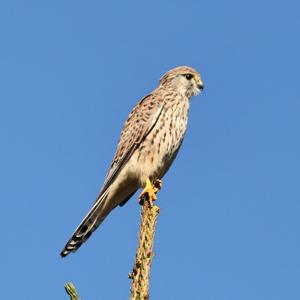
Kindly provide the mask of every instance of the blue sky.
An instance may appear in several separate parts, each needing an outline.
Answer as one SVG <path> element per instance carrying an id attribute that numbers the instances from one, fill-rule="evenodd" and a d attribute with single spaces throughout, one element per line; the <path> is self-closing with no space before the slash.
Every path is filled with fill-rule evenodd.
<path id="1" fill-rule="evenodd" d="M 158 204 L 161 208 L 155 243 L 155 253 L 151 278 L 151 299 L 261 300 L 300 299 L 299 212 L 300 93 L 299 76 L 300 63 L 299 6 L 298 1 L 174 1 L 17 1 L 0 2 L 0 140 L 0 181 L 2 244 L 0 251 L 1 298 L 6 299 L 67 299 L 63 287 L 66 281 L 73 281 L 83 299 L 128 299 L 130 283 L 127 276 L 132 267 L 136 249 L 140 210 L 135 196 L 125 207 L 116 209 L 91 238 L 77 253 L 61 260 L 59 252 L 91 205 L 101 185 L 114 152 L 121 127 L 133 105 L 157 85 L 159 77 L 166 71 L 178 65 L 190 65 L 199 70 L 205 83 L 203 95 L 192 100 L 189 127 L 182 149 L 175 163 L 165 178 Z"/>

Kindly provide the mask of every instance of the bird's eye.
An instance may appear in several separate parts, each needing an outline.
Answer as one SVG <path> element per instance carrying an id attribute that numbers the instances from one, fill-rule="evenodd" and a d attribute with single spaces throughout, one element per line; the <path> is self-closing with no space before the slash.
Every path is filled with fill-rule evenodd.
<path id="1" fill-rule="evenodd" d="M 187 80 L 191 80 L 193 77 L 193 75 L 191 74 L 184 74 L 184 75 Z"/>

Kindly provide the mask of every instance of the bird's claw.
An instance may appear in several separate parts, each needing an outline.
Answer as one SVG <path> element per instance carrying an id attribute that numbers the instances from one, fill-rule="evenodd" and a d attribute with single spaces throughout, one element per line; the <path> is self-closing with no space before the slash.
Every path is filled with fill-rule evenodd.
<path id="1" fill-rule="evenodd" d="M 162 180 L 158 179 L 155 179 L 153 182 L 153 188 L 155 192 L 156 193 L 161 190 L 162 186 Z"/>
<path id="2" fill-rule="evenodd" d="M 158 179 L 154 180 L 152 184 L 149 178 L 146 181 L 146 185 L 144 189 L 141 194 L 140 193 L 139 199 L 140 204 L 143 204 L 145 200 L 148 201 L 150 206 L 153 207 L 153 200 L 154 202 L 157 198 L 156 193 L 160 190 L 162 185 L 162 181 Z"/>

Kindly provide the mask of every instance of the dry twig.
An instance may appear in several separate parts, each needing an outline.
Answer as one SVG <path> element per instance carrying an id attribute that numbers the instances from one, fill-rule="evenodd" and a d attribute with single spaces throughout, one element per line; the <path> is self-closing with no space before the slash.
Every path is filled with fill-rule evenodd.
<path id="1" fill-rule="evenodd" d="M 149 278 L 151 267 L 152 260 L 153 256 L 153 248 L 155 229 L 156 224 L 159 211 L 159 207 L 153 204 L 154 198 L 148 193 L 146 193 L 141 195 L 140 202 L 141 206 L 142 204 L 141 221 L 139 236 L 139 243 L 132 273 L 129 274 L 129 278 L 132 280 L 131 289 L 131 300 L 145 300 L 149 299 Z M 155 193 L 161 188 L 161 181 L 157 180 L 152 185 L 153 189 Z"/>

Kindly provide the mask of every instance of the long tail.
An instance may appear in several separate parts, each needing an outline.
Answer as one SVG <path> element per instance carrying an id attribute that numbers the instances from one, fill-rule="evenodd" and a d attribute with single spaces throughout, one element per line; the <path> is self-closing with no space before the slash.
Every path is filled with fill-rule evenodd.
<path id="1" fill-rule="evenodd" d="M 109 193 L 109 188 L 97 199 L 93 206 L 75 231 L 72 236 L 63 249 L 60 254 L 63 257 L 67 256 L 70 252 L 75 252 L 91 235 L 103 221 L 113 208 L 108 202 L 110 197 L 108 197 Z"/>

